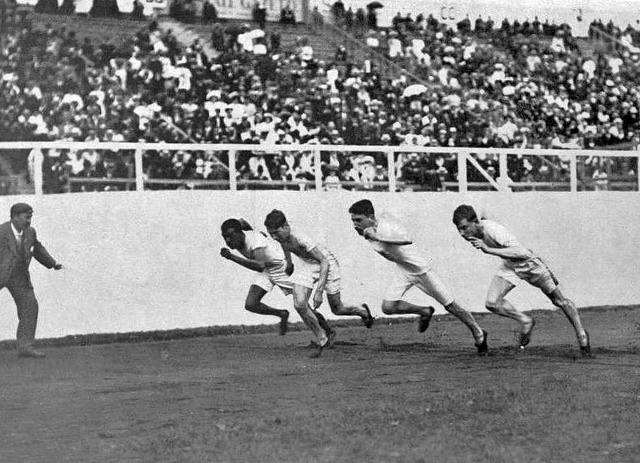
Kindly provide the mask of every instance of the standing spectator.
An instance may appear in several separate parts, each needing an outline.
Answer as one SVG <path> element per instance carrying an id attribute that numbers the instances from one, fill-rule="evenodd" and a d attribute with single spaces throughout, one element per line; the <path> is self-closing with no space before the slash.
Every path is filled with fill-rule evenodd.
<path id="1" fill-rule="evenodd" d="M 58 10 L 59 13 L 65 15 L 73 15 L 75 12 L 76 7 L 75 6 L 75 0 L 64 0 L 62 4 Z"/>
<path id="2" fill-rule="evenodd" d="M 365 10 L 362 8 L 357 8 L 355 15 L 355 23 L 356 27 L 355 32 L 356 36 L 361 36 L 364 32 L 366 27 L 367 21 Z"/>
<path id="3" fill-rule="evenodd" d="M 344 4 L 342 0 L 338 0 L 333 4 L 332 8 L 332 12 L 335 24 L 339 26 L 342 24 L 345 14 L 345 8 Z"/>
<path id="4" fill-rule="evenodd" d="M 204 23 L 213 22 L 218 19 L 218 13 L 213 0 L 205 0 L 203 5 L 202 16 L 202 20 Z"/>
<path id="5" fill-rule="evenodd" d="M 254 3 L 253 12 L 253 18 L 258 24 L 260 29 L 264 30 L 266 25 L 267 13 L 267 9 L 264 0 L 258 0 Z"/>
<path id="6" fill-rule="evenodd" d="M 132 18 L 136 20 L 143 20 L 144 18 L 144 8 L 140 0 L 134 0 L 133 3 L 133 9 L 131 15 Z"/>
<path id="7" fill-rule="evenodd" d="M 324 19 L 317 6 L 314 6 L 314 7 L 311 14 L 312 22 L 313 26 L 315 27 L 319 27 L 323 25 L 324 21 Z"/>
<path id="8" fill-rule="evenodd" d="M 281 39 L 281 35 L 276 31 L 271 32 L 271 33 L 269 37 L 270 47 L 270 52 L 273 53 L 277 53 L 280 51 Z"/>
<path id="9" fill-rule="evenodd" d="M 353 26 L 354 16 L 354 12 L 351 6 L 350 6 L 345 13 L 344 17 L 345 23 L 345 27 L 349 32 Z"/>
<path id="10" fill-rule="evenodd" d="M 33 347 L 37 323 L 38 311 L 38 303 L 33 288 L 29 272 L 30 258 L 35 257 L 42 265 L 50 269 L 58 270 L 62 268 L 37 239 L 36 232 L 31 226 L 33 210 L 30 205 L 23 203 L 16 203 L 10 209 L 10 221 L 0 225 L 0 240 L 2 244 L 0 248 L 0 288 L 6 287 L 9 291 L 17 306 L 19 322 L 17 332 L 17 347 L 19 357 L 41 358 L 46 355 Z"/>

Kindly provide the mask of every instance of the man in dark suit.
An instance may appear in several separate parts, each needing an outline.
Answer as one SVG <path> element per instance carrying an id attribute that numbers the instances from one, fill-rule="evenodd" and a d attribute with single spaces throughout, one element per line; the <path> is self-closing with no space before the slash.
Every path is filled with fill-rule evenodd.
<path id="1" fill-rule="evenodd" d="M 38 312 L 38 303 L 33 288 L 29 272 L 29 266 L 32 256 L 46 268 L 58 270 L 62 268 L 37 239 L 36 232 L 31 226 L 33 210 L 30 205 L 23 203 L 16 203 L 10 209 L 10 221 L 0 225 L 0 289 L 6 287 L 16 303 L 19 321 L 17 332 L 17 348 L 19 357 L 27 357 L 40 358 L 46 355 L 33 347 L 35 337 Z"/>

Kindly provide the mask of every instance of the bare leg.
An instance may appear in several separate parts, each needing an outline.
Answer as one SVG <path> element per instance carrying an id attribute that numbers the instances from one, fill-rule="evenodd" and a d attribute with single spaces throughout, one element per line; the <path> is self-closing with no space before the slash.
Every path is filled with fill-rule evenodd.
<path id="1" fill-rule="evenodd" d="M 481 344 L 485 340 L 484 338 L 485 336 L 483 331 L 473 316 L 470 312 L 463 308 L 455 301 L 444 307 L 450 313 L 456 317 L 466 325 L 470 330 L 475 340 L 476 344 Z"/>
<path id="2" fill-rule="evenodd" d="M 373 323 L 373 317 L 365 304 L 361 304 L 360 306 L 348 305 L 344 305 L 341 299 L 341 293 L 339 292 L 332 294 L 327 294 L 327 298 L 332 311 L 335 315 L 346 316 L 358 316 L 362 318 L 363 322 L 369 329 Z"/>
<path id="3" fill-rule="evenodd" d="M 435 310 L 432 306 L 419 306 L 402 300 L 396 301 L 392 301 L 384 300 L 382 306 L 383 312 L 388 315 L 405 314 L 415 314 L 419 315 L 419 322 L 418 331 L 422 333 L 422 332 L 426 331 L 429 326 L 431 318 Z"/>
<path id="4" fill-rule="evenodd" d="M 311 308 L 309 304 L 309 300 L 312 290 L 311 288 L 308 288 L 295 284 L 293 289 L 294 303 L 294 307 L 307 327 L 313 332 L 317 339 L 318 345 L 322 347 L 327 343 L 328 337 L 325 331 L 320 325 L 317 315 Z"/>
<path id="5" fill-rule="evenodd" d="M 428 306 L 420 306 L 401 300 L 396 301 L 392 301 L 384 300 L 382 304 L 382 311 L 387 315 L 400 315 L 405 314 L 428 315 L 430 314 L 433 308 Z"/>
<path id="6" fill-rule="evenodd" d="M 328 340 L 325 347 L 332 348 L 335 342 L 335 339 L 337 335 L 336 330 L 331 327 L 325 317 L 321 313 L 316 310 L 311 309 L 311 306 L 310 308 L 316 316 L 318 320 L 320 326 L 326 334 L 328 338 Z"/>
<path id="7" fill-rule="evenodd" d="M 316 310 L 314 312 L 321 328 L 327 333 L 331 331 L 332 331 L 332 329 L 325 317 L 319 312 Z M 314 310 L 312 309 L 310 308 L 310 310 Z"/>
<path id="8" fill-rule="evenodd" d="M 256 285 L 252 285 L 250 288 L 245 301 L 245 309 L 253 313 L 276 316 L 280 318 L 280 334 L 282 335 L 286 334 L 289 312 L 285 310 L 277 309 L 271 307 L 261 302 L 262 298 L 268 293 L 264 289 Z"/>
<path id="9" fill-rule="evenodd" d="M 560 289 L 557 287 L 552 293 L 547 295 L 554 304 L 562 310 L 574 328 L 580 347 L 586 347 L 589 343 L 588 337 L 583 327 L 576 307 L 574 303 L 563 295 Z"/>
<path id="10" fill-rule="evenodd" d="M 486 308 L 490 311 L 501 316 L 513 319 L 520 323 L 524 332 L 534 323 L 532 318 L 518 311 L 509 301 L 505 299 L 506 295 L 516 286 L 500 276 L 495 276 L 492 281 L 489 288 L 485 304 Z"/>

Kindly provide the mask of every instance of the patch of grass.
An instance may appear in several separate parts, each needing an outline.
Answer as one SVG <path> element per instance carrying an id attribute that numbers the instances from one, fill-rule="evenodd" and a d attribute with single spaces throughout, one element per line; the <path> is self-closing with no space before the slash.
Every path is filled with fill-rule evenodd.
<path id="1" fill-rule="evenodd" d="M 154 333 L 153 341 L 48 350 L 46 359 L 30 361 L 0 351 L 0 390 L 13 399 L 2 406 L 0 461 L 58 462 L 87 461 L 94 463 L 126 461 L 157 463 L 173 462 L 348 463 L 430 462 L 445 463 L 550 463 L 631 463 L 640 453 L 637 431 L 640 427 L 640 365 L 633 319 L 638 312 L 584 311 L 583 321 L 593 335 L 595 359 L 581 359 L 571 328 L 561 314 L 552 313 L 540 324 L 533 342 L 523 353 L 513 347 L 511 320 L 492 316 L 483 321 L 495 345 L 488 357 L 477 357 L 466 327 L 449 317 L 442 317 L 424 334 L 418 334 L 413 320 L 366 330 L 359 322 L 340 324 L 339 343 L 316 359 L 309 359 L 308 333 L 300 329 L 279 337 L 274 326 L 264 326 L 272 335 L 203 336 L 208 331 L 182 331 L 182 339 L 165 340 L 169 333 Z M 146 333 L 129 339 L 140 341 L 150 334 Z"/>

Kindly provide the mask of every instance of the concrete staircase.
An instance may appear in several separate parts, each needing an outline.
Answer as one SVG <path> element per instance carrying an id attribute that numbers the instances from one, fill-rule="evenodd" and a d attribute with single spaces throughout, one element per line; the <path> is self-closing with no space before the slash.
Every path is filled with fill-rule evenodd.
<path id="1" fill-rule="evenodd" d="M 582 56 L 587 57 L 595 58 L 599 54 L 607 54 L 607 44 L 603 41 L 593 39 L 585 38 L 577 38 L 576 41 L 582 55 Z"/>
<path id="2" fill-rule="evenodd" d="M 218 52 L 211 46 L 211 33 L 214 26 L 203 24 L 189 24 L 178 21 L 173 18 L 166 16 L 158 19 L 158 24 L 160 28 L 166 31 L 171 30 L 173 34 L 181 45 L 186 47 L 191 45 L 197 40 L 199 40 L 206 55 L 211 58 L 217 56 Z"/>
<path id="3" fill-rule="evenodd" d="M 294 26 L 277 22 L 267 22 L 265 29 L 267 35 L 277 31 L 281 38 L 281 48 L 286 51 L 294 50 L 298 37 L 307 37 L 309 45 L 313 48 L 315 57 L 321 61 L 333 61 L 336 49 L 333 43 L 328 42 L 324 36 L 318 33 L 305 24 L 299 24 Z M 190 46 L 196 38 L 203 44 L 203 49 L 208 56 L 213 57 L 217 56 L 217 51 L 211 47 L 211 35 L 215 23 L 182 23 L 170 17 L 163 17 L 158 19 L 159 26 L 164 30 L 171 29 L 178 42 L 184 46 Z M 257 24 L 251 21 L 234 19 L 223 19 L 220 23 L 225 27 L 235 25 L 247 24 L 252 28 L 258 28 Z"/>
<path id="4" fill-rule="evenodd" d="M 37 30 L 45 29 L 49 24 L 57 29 L 64 29 L 67 31 L 73 31 L 78 39 L 89 38 L 95 47 L 106 41 L 116 44 L 128 41 L 141 29 L 148 27 L 148 22 L 131 19 L 125 15 L 120 18 L 94 18 L 84 15 L 77 15 L 69 16 L 57 14 L 53 14 L 37 13 L 33 12 L 29 16 L 33 26 Z"/>

